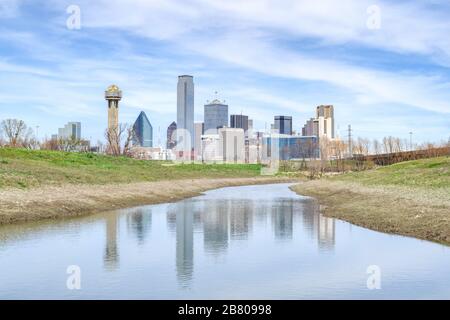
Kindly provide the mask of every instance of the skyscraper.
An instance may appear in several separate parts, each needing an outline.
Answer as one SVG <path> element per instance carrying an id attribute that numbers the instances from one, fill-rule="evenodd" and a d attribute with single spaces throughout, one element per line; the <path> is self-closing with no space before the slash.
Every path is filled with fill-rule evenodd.
<path id="1" fill-rule="evenodd" d="M 319 123 L 318 119 L 312 118 L 306 122 L 302 129 L 302 136 L 319 136 Z"/>
<path id="2" fill-rule="evenodd" d="M 176 142 L 174 138 L 173 134 L 177 128 L 177 126 L 176 122 L 173 122 L 168 126 L 167 131 L 167 149 L 173 149 L 175 146 Z"/>
<path id="3" fill-rule="evenodd" d="M 290 116 L 275 116 L 275 118 L 274 129 L 278 131 L 279 134 L 292 135 L 292 117 Z"/>
<path id="4" fill-rule="evenodd" d="M 196 122 L 195 124 L 194 122 L 195 138 L 194 146 L 195 154 L 198 157 L 202 156 L 201 155 L 201 146 L 202 136 L 204 133 L 204 123 L 202 122 Z"/>
<path id="5" fill-rule="evenodd" d="M 244 115 L 231 115 L 230 118 L 230 127 L 233 128 L 239 128 L 244 129 L 244 131 L 246 134 L 249 128 L 249 121 L 248 116 Z"/>
<path id="6" fill-rule="evenodd" d="M 153 130 L 152 126 L 145 113 L 142 110 L 138 117 L 133 126 L 134 133 L 133 144 L 134 146 L 147 147 L 153 147 Z"/>
<path id="7" fill-rule="evenodd" d="M 323 137 L 324 136 L 331 140 L 335 138 L 334 112 L 334 108 L 333 105 L 321 105 L 316 108 L 316 117 L 318 120 L 318 137 Z"/>
<path id="8" fill-rule="evenodd" d="M 218 129 L 228 126 L 228 105 L 226 105 L 219 100 L 215 98 L 211 103 L 204 105 L 204 130 L 206 134 L 216 134 Z"/>
<path id="9" fill-rule="evenodd" d="M 191 151 L 194 146 L 194 86 L 193 77 L 189 75 L 182 75 L 178 77 L 177 94 L 177 130 L 185 130 L 189 133 L 190 137 L 190 150 L 189 150 L 187 142 L 186 140 L 180 148 L 184 151 Z"/>
<path id="10" fill-rule="evenodd" d="M 81 140 L 81 123 L 79 122 L 68 122 L 63 128 L 59 128 L 57 137 L 58 139 L 69 140 Z"/>
<path id="11" fill-rule="evenodd" d="M 122 91 L 115 85 L 110 85 L 105 92 L 105 98 L 108 102 L 108 130 L 117 130 L 118 126 L 118 122 L 119 102 L 122 97 Z"/>

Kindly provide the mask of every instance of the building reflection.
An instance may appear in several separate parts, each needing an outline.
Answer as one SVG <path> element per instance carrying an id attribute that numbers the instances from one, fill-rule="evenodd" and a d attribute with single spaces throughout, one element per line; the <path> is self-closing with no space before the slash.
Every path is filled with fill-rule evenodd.
<path id="1" fill-rule="evenodd" d="M 319 215 L 318 243 L 320 248 L 326 250 L 333 250 L 335 245 L 335 219 L 326 217 Z"/>
<path id="2" fill-rule="evenodd" d="M 295 233 L 302 230 L 295 230 L 296 225 L 303 224 L 303 231 L 310 238 L 317 242 L 320 249 L 333 250 L 335 243 L 335 224 L 334 219 L 324 217 L 320 215 L 318 205 L 315 201 L 284 198 L 270 200 L 270 204 L 247 200 L 225 199 L 201 200 L 188 200 L 172 204 L 168 207 L 166 218 L 168 229 L 176 234 L 176 266 L 178 282 L 184 287 L 189 287 L 193 279 L 194 265 L 194 234 L 202 234 L 204 250 L 206 254 L 216 257 L 225 255 L 230 247 L 230 240 L 248 240 L 255 227 L 264 229 L 267 223 L 271 224 L 274 238 L 278 240 L 293 240 Z M 137 233 L 144 237 L 146 233 L 142 216 L 138 214 L 135 218 L 137 226 L 135 228 Z"/>
<path id="3" fill-rule="evenodd" d="M 106 243 L 104 255 L 104 267 L 109 270 L 113 270 L 117 269 L 119 261 L 119 254 L 117 242 L 118 230 L 119 223 L 118 222 L 118 214 L 112 213 L 107 215 L 105 220 L 106 230 Z"/>
<path id="4" fill-rule="evenodd" d="M 317 242 L 320 249 L 326 251 L 333 250 L 335 245 L 335 219 L 323 216 L 320 212 L 320 207 L 317 201 L 313 200 L 308 200 L 303 203 L 303 223 L 304 229 L 309 235 L 311 239 L 317 239 Z"/>
<path id="5" fill-rule="evenodd" d="M 135 210 L 127 216 L 127 226 L 131 233 L 135 235 L 137 239 L 139 244 L 143 244 L 145 242 L 145 238 L 150 234 L 152 226 L 152 211 L 151 206 L 147 208 L 140 208 Z"/>
<path id="6" fill-rule="evenodd" d="M 176 238 L 176 261 L 177 277 L 180 284 L 184 287 L 189 287 L 193 274 L 194 254 L 193 223 L 194 207 L 192 201 L 183 201 L 171 207 L 171 209 L 175 210 Z"/>
<path id="7" fill-rule="evenodd" d="M 248 236 L 252 228 L 253 222 L 254 209 L 254 205 L 253 201 L 249 200 L 245 200 L 241 201 L 235 201 L 232 208 L 229 213 L 230 217 L 230 240 L 243 240 L 248 239 Z"/>
<path id="8" fill-rule="evenodd" d="M 204 247 L 205 251 L 208 253 L 216 256 L 226 252 L 228 245 L 228 238 L 229 216 L 232 209 L 231 204 L 231 200 L 217 200 L 213 201 L 208 201 L 204 202 L 202 217 L 203 223 Z"/>
<path id="9" fill-rule="evenodd" d="M 293 226 L 294 204 L 295 203 L 294 199 L 281 199 L 277 201 L 277 205 L 273 206 L 271 214 L 272 222 L 275 238 L 279 240 L 283 240 L 292 239 L 293 233 Z"/>

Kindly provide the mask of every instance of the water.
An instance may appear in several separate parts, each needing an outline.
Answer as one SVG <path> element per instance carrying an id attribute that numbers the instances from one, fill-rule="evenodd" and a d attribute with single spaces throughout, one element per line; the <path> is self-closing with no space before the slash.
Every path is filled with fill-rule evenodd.
<path id="1" fill-rule="evenodd" d="M 61 299 L 201 299 L 334 299 L 353 298 L 357 299 L 388 298 L 450 298 L 450 248 L 429 242 L 375 232 L 340 221 L 320 216 L 315 200 L 298 196 L 289 190 L 287 184 L 237 187 L 211 191 L 202 196 L 171 204 L 154 205 L 105 213 L 69 220 L 0 227 L 0 299 L 52 298 Z M 66 272 L 69 265 L 78 265 L 81 270 L 81 290 L 68 290 L 66 283 L 69 276 Z M 367 267 L 377 265 L 381 272 L 381 289 L 369 290 L 367 286 Z"/>

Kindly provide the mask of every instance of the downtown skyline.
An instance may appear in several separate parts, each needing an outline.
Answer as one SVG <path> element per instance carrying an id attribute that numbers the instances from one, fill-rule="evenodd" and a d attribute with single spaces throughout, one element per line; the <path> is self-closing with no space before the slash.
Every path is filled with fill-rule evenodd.
<path id="1" fill-rule="evenodd" d="M 50 136 L 59 126 L 70 121 L 83 122 L 83 136 L 94 141 L 103 138 L 106 127 L 106 106 L 101 94 L 108 85 L 115 82 L 124 92 L 119 121 L 132 124 L 141 110 L 146 112 L 156 132 L 160 131 L 163 145 L 165 128 L 176 119 L 177 102 L 176 79 L 181 74 L 193 74 L 195 85 L 195 122 L 202 121 L 204 104 L 218 91 L 220 100 L 226 100 L 231 114 L 245 114 L 254 120 L 254 130 L 262 130 L 273 122 L 273 116 L 281 114 L 293 116 L 293 130 L 299 132 L 306 121 L 313 116 L 315 107 L 324 104 L 334 104 L 336 111 L 336 134 L 346 137 L 347 125 L 351 123 L 355 137 L 381 138 L 390 135 L 406 139 L 412 131 L 416 142 L 447 140 L 450 132 L 450 81 L 449 76 L 450 56 L 449 23 L 445 17 L 450 11 L 449 5 L 444 2 L 429 6 L 425 2 L 390 4 L 386 2 L 377 2 L 381 10 L 381 29 L 371 30 L 366 27 L 368 1 L 344 1 L 340 6 L 327 1 L 322 2 L 323 14 L 302 1 L 285 1 L 285 7 L 277 5 L 276 15 L 271 11 L 272 1 L 261 5 L 251 0 L 244 6 L 238 6 L 237 2 L 193 1 L 184 2 L 170 1 L 114 1 L 77 2 L 81 10 L 81 30 L 67 29 L 69 1 L 39 1 L 35 3 L 7 0 L 0 7 L 1 34 L 0 39 L 0 118 L 21 118 L 32 128 L 39 125 L 39 137 Z M 410 12 L 409 17 L 399 13 Z M 323 24 L 327 16 L 329 23 Z"/>

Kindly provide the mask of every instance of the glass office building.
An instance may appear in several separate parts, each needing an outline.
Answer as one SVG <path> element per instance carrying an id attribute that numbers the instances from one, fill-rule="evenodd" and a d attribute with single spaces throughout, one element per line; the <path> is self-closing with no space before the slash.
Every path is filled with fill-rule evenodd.
<path id="1" fill-rule="evenodd" d="M 133 145 L 143 147 L 153 147 L 153 130 L 152 126 L 145 113 L 142 111 L 135 122 L 133 127 L 134 131 Z"/>
<path id="2" fill-rule="evenodd" d="M 279 160 L 311 159 L 316 159 L 320 157 L 319 141 L 318 137 L 312 136 L 313 137 L 290 136 L 278 136 L 274 137 L 267 137 L 263 138 L 263 147 L 267 149 L 267 155 L 272 158 L 272 144 L 278 144 Z"/>
<path id="3" fill-rule="evenodd" d="M 223 104 L 222 102 L 216 99 L 210 103 L 204 106 L 204 130 L 205 134 L 217 134 L 219 128 L 228 127 L 228 105 Z"/>
<path id="4" fill-rule="evenodd" d="M 290 116 L 275 116 L 274 129 L 277 130 L 277 133 L 287 135 L 292 135 L 292 117 Z"/>

